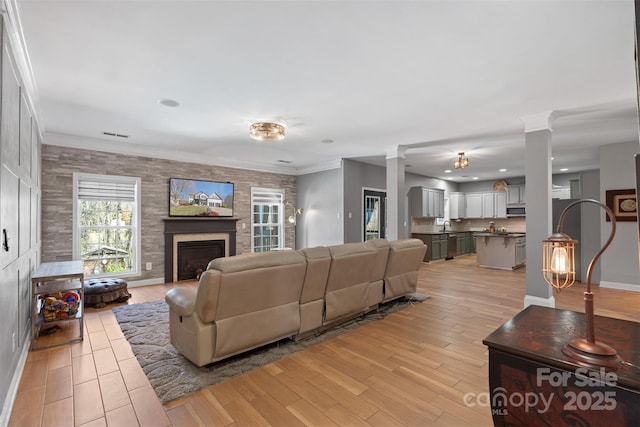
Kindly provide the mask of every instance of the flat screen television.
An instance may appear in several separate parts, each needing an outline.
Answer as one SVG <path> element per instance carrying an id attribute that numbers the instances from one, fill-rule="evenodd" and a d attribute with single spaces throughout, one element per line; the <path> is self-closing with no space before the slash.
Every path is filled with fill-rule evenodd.
<path id="1" fill-rule="evenodd" d="M 230 182 L 222 182 L 201 180 L 174 178 L 170 178 L 169 189 L 169 217 L 233 217 L 234 184 Z"/>

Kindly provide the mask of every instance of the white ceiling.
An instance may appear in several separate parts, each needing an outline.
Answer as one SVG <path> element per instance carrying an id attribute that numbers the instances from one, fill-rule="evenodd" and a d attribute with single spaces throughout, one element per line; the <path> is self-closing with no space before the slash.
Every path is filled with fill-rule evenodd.
<path id="1" fill-rule="evenodd" d="M 15 0 L 37 90 L 37 111 L 45 131 L 45 143 L 59 144 L 296 174 L 320 169 L 345 157 L 383 165 L 386 154 L 407 145 L 408 172 L 460 181 L 525 175 L 523 117 L 553 110 L 558 118 L 553 124 L 553 173 L 566 166 L 569 172 L 598 168 L 598 146 L 639 139 L 634 54 L 634 1 L 152 1 L 69 1 Z M 247 136 L 249 123 L 267 120 L 285 124 L 287 137 L 278 143 L 258 143 Z M 471 167 L 447 174 L 459 150 L 468 153 Z M 179 108 L 167 108 L 156 101 L 166 97 L 179 101 Z M 103 136 L 104 131 L 128 135 L 128 139 Z"/>

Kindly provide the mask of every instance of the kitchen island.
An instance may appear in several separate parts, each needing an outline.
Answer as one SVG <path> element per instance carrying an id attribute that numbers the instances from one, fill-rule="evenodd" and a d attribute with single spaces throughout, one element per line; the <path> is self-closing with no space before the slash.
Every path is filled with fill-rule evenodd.
<path id="1" fill-rule="evenodd" d="M 526 233 L 488 233 L 475 233 L 476 242 L 477 264 L 482 267 L 502 269 L 515 269 L 524 265 L 526 257 Z"/>

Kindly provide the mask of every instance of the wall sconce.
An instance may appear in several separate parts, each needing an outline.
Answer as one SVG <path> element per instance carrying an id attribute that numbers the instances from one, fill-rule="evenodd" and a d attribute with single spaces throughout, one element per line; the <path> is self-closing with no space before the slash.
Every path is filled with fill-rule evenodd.
<path id="1" fill-rule="evenodd" d="M 591 291 L 591 278 L 593 266 L 611 243 L 616 233 L 616 219 L 610 208 L 596 200 L 590 199 L 580 199 L 568 205 L 561 214 L 556 232 L 543 241 L 543 274 L 545 281 L 559 292 L 563 289 L 571 286 L 575 281 L 575 263 L 574 252 L 577 241 L 563 233 L 563 225 L 568 210 L 576 205 L 587 202 L 596 204 L 605 209 L 611 220 L 612 228 L 611 233 L 607 241 L 589 263 L 586 278 L 587 290 L 584 294 L 585 308 L 585 320 L 586 338 L 573 339 L 564 345 L 562 353 L 585 364 L 594 366 L 616 368 L 621 362 L 615 349 L 595 339 L 594 322 L 594 297 Z"/>

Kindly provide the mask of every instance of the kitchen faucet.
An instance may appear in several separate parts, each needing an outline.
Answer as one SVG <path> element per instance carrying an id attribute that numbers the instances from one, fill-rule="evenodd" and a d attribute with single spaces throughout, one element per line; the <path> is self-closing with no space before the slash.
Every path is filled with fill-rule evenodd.
<path id="1" fill-rule="evenodd" d="M 443 230 L 441 231 L 446 232 L 446 224 L 448 223 L 450 226 L 451 228 L 451 224 L 450 221 L 446 220 L 445 222 L 444 220 L 443 226 Z"/>

